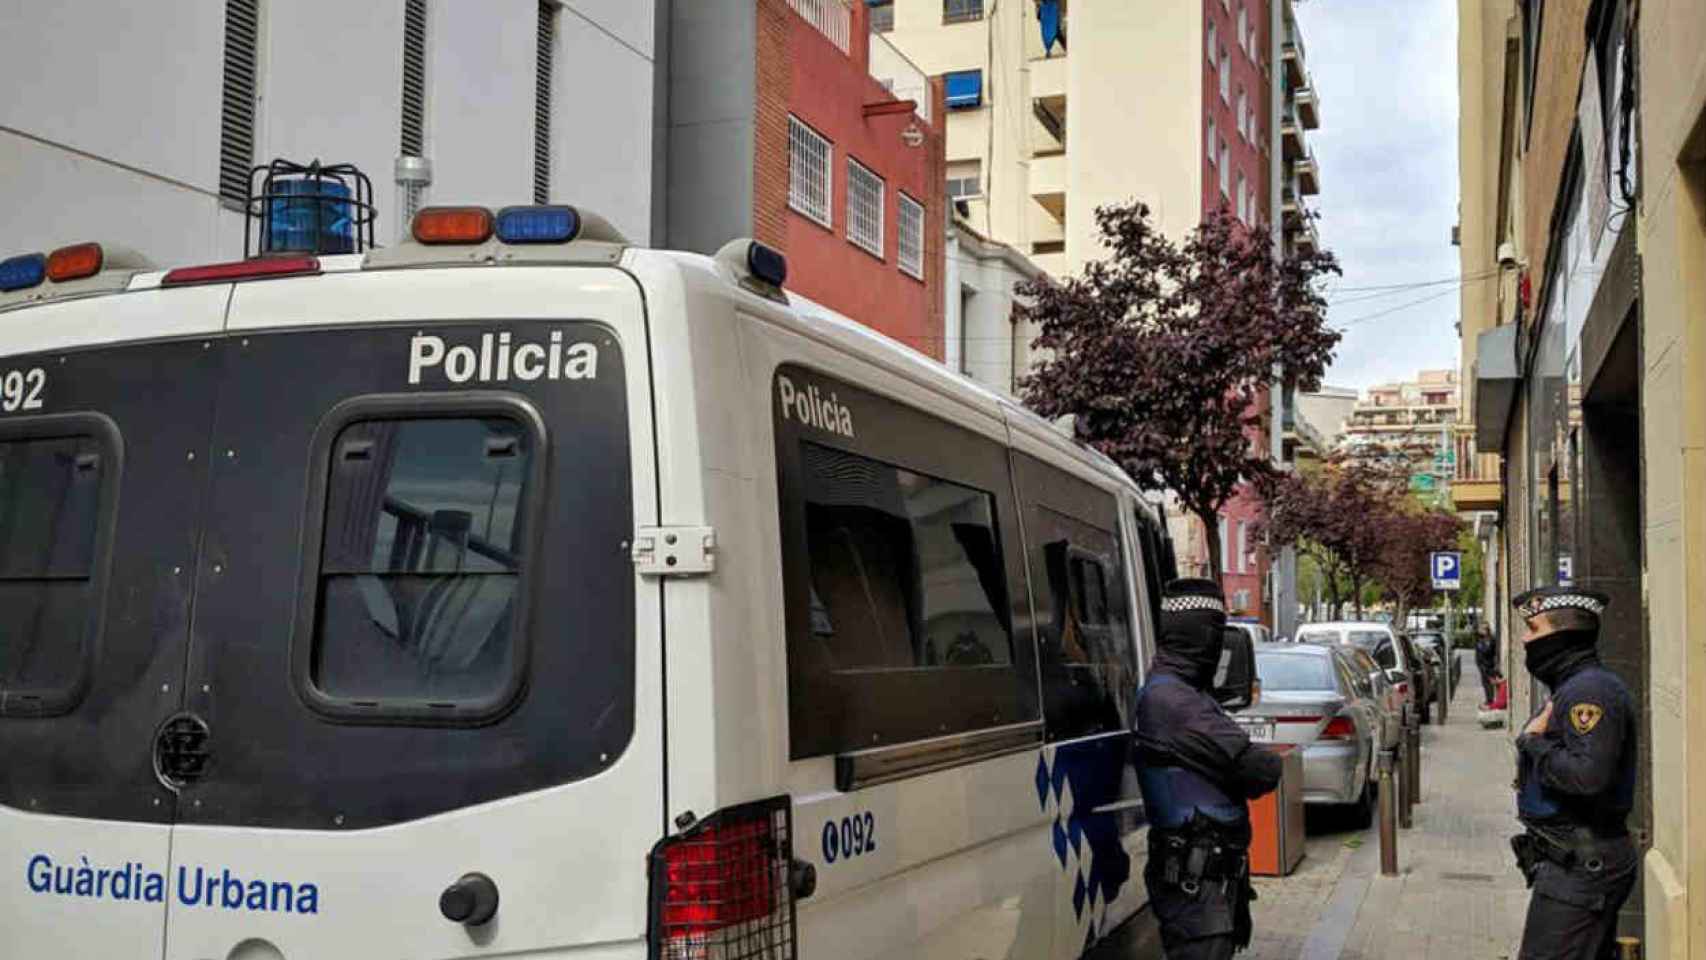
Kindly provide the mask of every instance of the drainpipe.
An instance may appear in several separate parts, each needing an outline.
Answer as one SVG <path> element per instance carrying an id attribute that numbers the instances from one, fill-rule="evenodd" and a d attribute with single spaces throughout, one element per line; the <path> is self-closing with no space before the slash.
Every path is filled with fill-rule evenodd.
<path id="1" fill-rule="evenodd" d="M 1282 151 L 1279 140 L 1285 94 L 1282 52 L 1285 6 L 1292 0 L 1269 0 L 1270 26 L 1270 120 L 1266 130 L 1270 150 L 1270 228 L 1275 258 L 1283 256 L 1284 242 L 1282 201 L 1283 175 Z M 1270 550 L 1270 563 L 1274 564 L 1273 575 L 1273 627 L 1276 636 L 1295 636 L 1296 605 L 1295 598 L 1296 553 L 1294 548 L 1286 547 L 1276 552 Z M 1271 457 L 1276 464 L 1284 463 L 1283 428 L 1285 399 L 1280 368 L 1276 364 L 1274 380 L 1270 387 L 1270 413 Z"/>
<path id="2" fill-rule="evenodd" d="M 961 352 L 965 319 L 962 314 L 960 267 L 961 253 L 957 229 L 952 221 L 951 202 L 947 232 L 944 278 L 944 330 L 943 363 L 955 374 L 962 372 L 963 362 Z"/>

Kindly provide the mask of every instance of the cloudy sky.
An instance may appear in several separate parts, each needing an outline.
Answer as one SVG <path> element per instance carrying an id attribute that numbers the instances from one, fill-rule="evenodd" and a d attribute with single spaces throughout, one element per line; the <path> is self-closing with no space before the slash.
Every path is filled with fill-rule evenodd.
<path id="1" fill-rule="evenodd" d="M 1305 43 L 1305 62 L 1320 96 L 1321 127 L 1305 134 L 1320 166 L 1321 192 L 1315 199 L 1321 243 L 1338 256 L 1345 274 L 1329 287 L 1329 323 L 1346 331 L 1326 382 L 1352 388 L 1412 377 L 1418 369 L 1457 367 L 1459 302 L 1455 282 L 1436 282 L 1459 276 L 1457 249 L 1448 242 L 1457 207 L 1456 3 L 1447 0 L 1300 0 L 1295 4 Z M 1401 284 L 1434 284 L 1396 290 Z"/>

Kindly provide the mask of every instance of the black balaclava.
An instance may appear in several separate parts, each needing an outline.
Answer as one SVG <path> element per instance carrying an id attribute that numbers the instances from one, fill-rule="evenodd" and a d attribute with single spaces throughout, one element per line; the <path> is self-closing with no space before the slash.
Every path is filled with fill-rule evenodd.
<path id="1" fill-rule="evenodd" d="M 1155 669 L 1173 674 L 1198 690 L 1207 690 L 1212 684 L 1219 665 L 1223 646 L 1226 617 L 1220 588 L 1214 581 L 1200 579 L 1180 579 L 1168 583 L 1164 589 L 1158 650 L 1154 660 Z"/>
<path id="2" fill-rule="evenodd" d="M 1528 641 L 1524 646 L 1525 663 L 1530 673 L 1549 688 L 1555 689 L 1566 679 L 1586 664 L 1597 661 L 1597 631 L 1588 629 L 1558 630 L 1546 636 Z"/>
<path id="3" fill-rule="evenodd" d="M 1609 601 L 1605 595 L 1596 591 L 1577 588 L 1552 586 L 1531 590 L 1515 598 L 1514 604 L 1519 615 L 1531 622 L 1541 615 L 1553 612 L 1572 614 L 1570 626 L 1527 641 L 1524 645 L 1525 666 L 1534 677 L 1553 690 L 1584 666 L 1597 661 L 1597 643 L 1599 618 Z"/>

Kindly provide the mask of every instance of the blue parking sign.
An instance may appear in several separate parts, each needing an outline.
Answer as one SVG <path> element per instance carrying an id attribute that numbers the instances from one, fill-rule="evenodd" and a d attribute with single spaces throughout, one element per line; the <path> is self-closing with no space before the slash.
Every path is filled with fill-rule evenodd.
<path id="1" fill-rule="evenodd" d="M 1461 588 L 1461 554 L 1457 552 L 1433 552 L 1430 558 L 1433 589 L 1455 591 Z"/>

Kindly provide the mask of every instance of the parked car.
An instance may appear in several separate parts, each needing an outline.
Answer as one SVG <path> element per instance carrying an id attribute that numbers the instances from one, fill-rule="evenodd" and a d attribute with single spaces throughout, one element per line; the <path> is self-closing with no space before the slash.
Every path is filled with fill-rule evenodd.
<path id="1" fill-rule="evenodd" d="M 1352 660 L 1356 675 L 1366 678 L 1376 701 L 1382 711 L 1383 727 L 1379 745 L 1381 749 L 1396 749 L 1403 734 L 1402 729 L 1404 702 L 1397 688 L 1391 681 L 1387 674 L 1366 650 L 1351 644 L 1343 644 L 1337 648 Z"/>
<path id="2" fill-rule="evenodd" d="M 1334 645 L 1264 643 L 1256 648 L 1256 669 L 1262 683 L 1262 698 L 1239 715 L 1254 739 L 1294 745 L 1302 751 L 1304 775 L 1303 796 L 1304 803 L 1351 807 L 1357 826 L 1368 826 L 1374 815 L 1374 770 L 1385 722 L 1382 707 L 1369 680 L 1347 650 Z"/>
<path id="3" fill-rule="evenodd" d="M 1412 641 L 1425 653 L 1430 649 L 1437 653 L 1446 668 L 1446 694 L 1447 699 L 1453 696 L 1461 675 L 1461 660 L 1450 641 L 1441 631 L 1419 631 L 1410 634 Z"/>
<path id="4" fill-rule="evenodd" d="M 1368 652 L 1383 670 L 1387 670 L 1389 679 L 1397 689 L 1403 704 L 1401 719 L 1407 722 L 1409 713 L 1413 710 L 1424 723 L 1431 713 L 1426 709 L 1427 673 L 1415 646 L 1385 623 L 1361 621 L 1337 621 L 1299 625 L 1297 642 L 1321 644 L 1351 644 Z"/>

